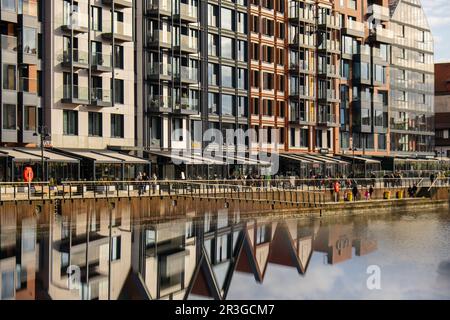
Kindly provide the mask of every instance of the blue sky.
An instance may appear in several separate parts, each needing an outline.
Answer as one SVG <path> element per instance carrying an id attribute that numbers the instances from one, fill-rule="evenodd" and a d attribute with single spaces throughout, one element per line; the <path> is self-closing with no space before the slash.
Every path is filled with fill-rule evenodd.
<path id="1" fill-rule="evenodd" d="M 438 62 L 444 62 L 442 61 L 450 62 L 450 17 L 447 12 L 450 12 L 450 0 L 421 0 L 433 33 L 435 44 L 435 61 Z"/>

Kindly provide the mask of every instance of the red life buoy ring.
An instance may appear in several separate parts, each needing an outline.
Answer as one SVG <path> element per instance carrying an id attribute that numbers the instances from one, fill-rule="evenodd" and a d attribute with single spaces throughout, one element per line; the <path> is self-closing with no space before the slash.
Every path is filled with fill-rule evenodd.
<path id="1" fill-rule="evenodd" d="M 34 173 L 32 167 L 28 167 L 30 166 L 26 167 L 25 168 L 23 174 L 24 181 L 28 183 L 32 182 L 34 178 Z"/>

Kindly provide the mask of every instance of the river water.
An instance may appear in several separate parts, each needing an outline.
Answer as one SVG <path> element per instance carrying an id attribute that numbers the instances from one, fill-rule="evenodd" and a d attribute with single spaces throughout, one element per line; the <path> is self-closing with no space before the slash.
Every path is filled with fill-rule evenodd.
<path id="1" fill-rule="evenodd" d="M 112 205 L 85 202 L 65 204 L 58 210 L 51 206 L 27 208 L 4 206 L 0 207 L 0 299 L 248 299 L 450 299 L 450 212 L 408 212 L 391 215 L 375 215 L 320 219 L 298 218 L 270 218 L 243 214 L 238 205 L 210 204 L 182 210 L 183 214 L 172 215 L 165 209 L 145 208 L 125 201 Z"/>

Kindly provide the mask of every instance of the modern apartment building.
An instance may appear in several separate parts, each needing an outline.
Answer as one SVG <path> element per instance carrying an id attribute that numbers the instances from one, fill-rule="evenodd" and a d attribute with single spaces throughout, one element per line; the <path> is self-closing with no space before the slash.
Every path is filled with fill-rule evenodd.
<path id="1" fill-rule="evenodd" d="M 58 0 L 56 1 L 41 1 L 44 20 L 44 41 L 43 49 L 45 57 L 44 104 L 44 122 L 51 136 L 52 146 L 58 148 L 67 147 L 74 148 L 105 149 L 109 147 L 134 147 L 135 139 L 134 120 L 135 116 L 134 73 L 133 16 L 133 0 L 118 1 L 110 0 Z"/>
<path id="2" fill-rule="evenodd" d="M 389 153 L 388 124 L 389 98 L 390 87 L 389 82 L 389 61 L 393 34 L 389 29 L 390 20 L 388 2 L 387 0 L 374 1 L 350 0 L 341 0 L 338 5 L 339 11 L 342 15 L 342 26 L 340 80 L 340 110 L 339 114 L 340 130 L 340 147 L 342 153 L 350 153 L 360 155 L 377 155 L 384 156 Z"/>
<path id="3" fill-rule="evenodd" d="M 1 87 L 1 128 L 0 141 L 3 146 L 20 146 L 37 144 L 38 138 L 33 134 L 36 133 L 39 110 L 41 106 L 40 92 L 38 82 L 42 69 L 42 53 L 38 47 L 42 33 L 42 21 L 37 0 L 1 0 L 0 5 L 1 14 L 0 19 L 1 47 L 0 55 L 1 71 L 0 75 Z"/>
<path id="4" fill-rule="evenodd" d="M 436 139 L 435 143 L 436 147 L 435 150 L 436 154 L 439 158 L 444 157 L 450 157 L 450 63 L 437 63 L 435 67 L 435 127 Z"/>
<path id="5" fill-rule="evenodd" d="M 397 0 L 390 1 L 391 23 L 390 28 L 394 33 L 394 40 L 391 59 L 391 91 L 390 108 L 391 154 L 422 155 L 434 155 L 434 55 L 433 40 L 429 25 L 422 7 L 420 0 Z"/>

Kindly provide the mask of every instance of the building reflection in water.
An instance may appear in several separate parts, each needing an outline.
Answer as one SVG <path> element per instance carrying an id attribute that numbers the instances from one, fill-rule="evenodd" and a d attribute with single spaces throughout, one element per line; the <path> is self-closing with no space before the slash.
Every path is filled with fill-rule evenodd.
<path id="1" fill-rule="evenodd" d="M 241 217 L 242 207 L 232 203 L 202 201 L 198 203 L 167 203 L 158 207 L 150 203 L 135 203 L 124 201 L 87 201 L 63 202 L 56 210 L 52 203 L 36 207 L 31 204 L 11 205 L 5 204 L 0 207 L 0 299 L 67 299 L 71 300 L 120 299 L 226 299 L 234 274 L 238 272 L 252 275 L 256 282 L 263 283 L 270 263 L 296 269 L 300 275 L 306 275 L 313 252 L 323 253 L 326 264 L 336 264 L 350 259 L 354 256 L 365 255 L 377 250 L 377 241 L 370 238 L 367 226 L 362 223 L 327 223 L 302 219 L 275 220 L 267 217 Z"/>

